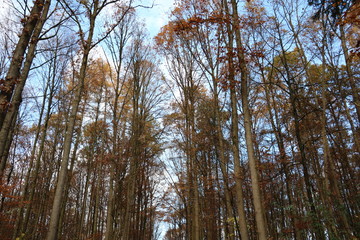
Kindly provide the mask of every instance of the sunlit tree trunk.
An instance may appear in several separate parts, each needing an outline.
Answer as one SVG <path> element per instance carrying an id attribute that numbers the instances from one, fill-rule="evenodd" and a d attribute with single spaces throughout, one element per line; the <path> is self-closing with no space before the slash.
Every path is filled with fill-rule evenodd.
<path id="1" fill-rule="evenodd" d="M 267 240 L 267 231 L 265 215 L 264 208 L 262 201 L 260 185 L 258 173 L 258 164 L 255 155 L 254 150 L 251 115 L 248 96 L 249 90 L 248 83 L 249 79 L 247 66 L 243 50 L 243 46 L 241 37 L 241 33 L 239 27 L 239 17 L 237 8 L 237 4 L 236 0 L 231 0 L 232 12 L 232 18 L 233 30 L 235 35 L 235 39 L 237 50 L 237 56 L 238 58 L 241 77 L 241 81 L 240 85 L 241 89 L 241 96 L 242 108 L 244 116 L 245 139 L 249 163 L 252 186 L 252 190 L 254 206 L 258 237 L 261 240 Z"/>
<path id="2" fill-rule="evenodd" d="M 98 9 L 98 1 L 94 1 L 94 12 L 90 14 L 90 23 L 89 34 L 87 38 L 86 42 L 84 46 L 82 58 L 78 80 L 78 86 L 77 86 L 73 102 L 72 101 L 71 112 L 67 124 L 64 143 L 64 148 L 60 171 L 59 174 L 56 189 L 51 215 L 49 229 L 46 240 L 54 240 L 56 239 L 59 221 L 64 188 L 67 174 L 68 163 L 69 159 L 73 134 L 76 122 L 76 117 L 81 99 L 84 87 L 84 81 L 86 74 L 86 70 L 88 61 L 89 53 L 91 49 L 92 40 L 94 32 L 95 22 L 96 17 Z"/>
<path id="3" fill-rule="evenodd" d="M 231 145 L 234 161 L 235 174 L 236 192 L 236 204 L 238 212 L 238 218 L 240 229 L 240 233 L 241 239 L 245 240 L 249 239 L 245 209 L 244 203 L 243 188 L 243 181 L 244 175 L 240 160 L 239 149 L 239 130 L 238 126 L 239 122 L 238 115 L 237 99 L 235 77 L 235 68 L 232 53 L 234 46 L 234 38 L 233 34 L 234 28 L 230 23 L 227 23 L 227 31 L 228 41 L 227 48 L 229 52 L 228 55 L 228 83 L 230 87 L 230 95 L 231 117 L 231 135 L 232 145 Z M 225 3 L 225 11 L 230 17 L 230 11 L 227 3 Z"/>
<path id="4" fill-rule="evenodd" d="M 225 202 L 227 219 L 228 218 L 230 220 L 225 223 L 230 226 L 229 227 L 227 239 L 232 239 L 235 237 L 234 230 L 234 225 L 232 220 L 231 222 L 231 218 L 235 219 L 235 215 L 233 213 L 231 201 L 231 197 L 229 187 L 229 183 L 228 179 L 229 179 L 227 168 L 228 163 L 228 159 L 225 156 L 224 138 L 223 135 L 221 126 L 220 109 L 219 103 L 217 82 L 216 81 L 214 77 L 213 80 L 213 88 L 215 104 L 214 108 L 216 120 L 216 127 L 219 145 L 217 148 L 218 153 L 220 162 L 220 167 L 221 171 L 224 181 L 225 186 L 224 187 Z"/>
<path id="5" fill-rule="evenodd" d="M 111 59 L 115 64 L 115 73 L 111 72 L 111 77 L 115 83 L 113 81 L 113 88 L 114 95 L 112 115 L 112 128 L 113 132 L 112 141 L 112 152 L 114 159 L 114 163 L 121 160 L 120 148 L 119 143 L 120 136 L 119 131 L 120 116 L 123 114 L 123 110 L 125 105 L 125 100 L 121 103 L 120 95 L 124 90 L 125 83 L 125 78 L 122 78 L 121 75 L 123 63 L 125 46 L 129 38 L 130 33 L 129 32 L 132 26 L 132 15 L 128 15 L 130 16 L 124 22 L 120 23 L 118 27 L 113 33 L 106 41 L 107 46 L 111 54 Z M 115 192 L 117 184 L 114 184 L 116 172 L 115 166 L 111 162 L 109 171 L 110 171 L 109 195 L 108 204 L 106 224 L 105 240 L 109 240 L 113 239 L 114 231 L 113 227 L 114 223 L 115 209 Z"/>

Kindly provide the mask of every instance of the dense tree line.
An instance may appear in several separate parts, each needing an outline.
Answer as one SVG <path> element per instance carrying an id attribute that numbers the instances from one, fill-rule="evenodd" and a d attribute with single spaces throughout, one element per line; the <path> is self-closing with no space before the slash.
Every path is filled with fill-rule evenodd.
<path id="1" fill-rule="evenodd" d="M 234 0 L 178 0 L 166 24 L 152 41 L 146 33 L 144 24 L 138 20 L 137 9 L 152 5 L 132 0 L 54 1 L 48 0 L 10 2 L 7 16 L 3 16 L 0 51 L 0 239 L 26 239 L 166 239 L 171 240 L 196 239 L 320 239 L 360 239 L 359 164 L 360 160 L 359 31 L 359 1 L 326 1 L 254 0 L 241 2 Z"/>

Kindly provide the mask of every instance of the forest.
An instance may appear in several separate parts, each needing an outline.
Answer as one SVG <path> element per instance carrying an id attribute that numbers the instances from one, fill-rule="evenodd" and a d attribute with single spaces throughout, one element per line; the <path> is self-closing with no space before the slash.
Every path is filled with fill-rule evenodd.
<path id="1" fill-rule="evenodd" d="M 7 240 L 256 240 L 360 240 L 360 0 L 176 0 L 168 13 L 167 23 L 152 38 L 138 12 L 155 7 L 159 0 L 3 0 L 0 16 L 0 240 Z"/>

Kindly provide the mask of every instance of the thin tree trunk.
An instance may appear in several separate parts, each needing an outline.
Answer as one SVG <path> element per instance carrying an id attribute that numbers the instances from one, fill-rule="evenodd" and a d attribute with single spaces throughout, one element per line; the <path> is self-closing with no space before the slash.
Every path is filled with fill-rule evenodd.
<path id="1" fill-rule="evenodd" d="M 235 219 L 235 215 L 233 214 L 231 202 L 231 197 L 229 187 L 227 168 L 228 162 L 224 154 L 225 150 L 224 149 L 224 138 L 222 132 L 221 125 L 221 121 L 219 109 L 220 109 L 218 96 L 217 89 L 217 83 L 214 77 L 213 80 L 213 88 L 215 104 L 214 108 L 216 121 L 216 128 L 219 146 L 217 148 L 216 147 L 220 162 L 220 167 L 224 181 L 225 186 L 224 187 L 225 204 L 226 210 L 226 214 L 229 218 L 231 217 Z M 226 221 L 229 226 L 229 234 L 228 238 L 230 239 L 234 239 L 235 235 L 234 234 L 234 225 L 232 221 Z"/>
<path id="2" fill-rule="evenodd" d="M 228 60 L 229 66 L 228 75 L 230 87 L 230 94 L 231 116 L 231 138 L 232 142 L 231 146 L 234 160 L 235 179 L 236 187 L 236 204 L 238 212 L 239 229 L 241 238 L 243 240 L 248 240 L 249 236 L 247 226 L 246 214 L 245 212 L 243 191 L 242 189 L 243 185 L 243 180 L 244 176 L 243 171 L 240 160 L 239 149 L 239 130 L 238 126 L 239 122 L 238 117 L 237 101 L 235 79 L 235 71 L 233 59 L 232 55 L 232 51 L 234 43 L 233 29 L 230 23 L 228 21 L 227 26 L 228 43 L 227 46 L 229 53 Z M 227 13 L 230 16 L 229 8 L 227 3 L 224 4 L 226 14 Z"/>
<path id="3" fill-rule="evenodd" d="M 348 76 L 348 80 L 350 84 L 352 96 L 353 96 L 353 100 L 356 111 L 358 122 L 360 122 L 360 102 L 359 89 L 356 84 L 354 77 L 354 74 L 352 68 L 352 62 L 350 57 L 349 54 L 348 48 L 346 44 L 346 39 L 345 35 L 344 26 L 341 24 L 339 24 L 340 34 L 341 45 L 343 52 L 345 60 L 345 68 Z M 356 134 L 359 135 L 359 133 Z"/>
<path id="4" fill-rule="evenodd" d="M 110 172 L 110 177 L 109 195 L 107 212 L 106 225 L 105 240 L 111 240 L 113 237 L 113 221 L 114 197 L 114 188 L 113 184 L 114 180 L 114 171 L 111 167 Z"/>
<path id="5" fill-rule="evenodd" d="M 73 102 L 72 101 L 71 112 L 67 124 L 64 143 L 64 149 L 56 189 L 50 220 L 49 230 L 47 236 L 46 240 L 56 240 L 57 233 L 59 222 L 62 201 L 62 197 L 65 185 L 66 180 L 68 163 L 69 159 L 73 134 L 76 122 L 76 118 L 78 111 L 79 106 L 84 88 L 84 83 L 89 54 L 91 47 L 95 24 L 95 20 L 98 9 L 98 1 L 94 1 L 94 14 L 90 14 L 90 23 L 89 34 L 84 46 L 82 59 L 78 81 L 78 84 Z"/>
<path id="6" fill-rule="evenodd" d="M 237 50 L 237 55 L 239 62 L 240 71 L 241 75 L 241 98 L 244 117 L 245 139 L 247 150 L 252 186 L 252 190 L 257 230 L 259 240 L 267 240 L 267 231 L 265 215 L 264 208 L 262 203 L 262 199 L 259 179 L 257 162 L 254 151 L 253 137 L 252 128 L 251 115 L 248 97 L 248 79 L 249 81 L 248 71 L 244 54 L 243 47 L 240 30 L 238 27 L 239 25 L 239 17 L 237 8 L 237 4 L 236 0 L 231 0 L 232 8 L 232 16 L 233 30 L 235 33 L 235 40 L 238 51 Z"/>
<path id="7" fill-rule="evenodd" d="M 21 234 L 25 233 L 27 224 L 27 219 L 28 211 L 30 211 L 32 203 L 32 193 L 35 187 L 36 183 L 36 179 L 38 175 L 36 171 L 39 162 L 41 157 L 43 144 L 44 144 L 47 127 L 47 123 L 50 115 L 51 103 L 52 99 L 49 99 L 49 103 L 47 108 L 47 112 L 45 118 L 45 122 L 44 127 L 41 127 L 41 124 L 46 104 L 46 95 L 49 84 L 46 84 L 46 87 L 44 91 L 44 96 L 39 116 L 38 126 L 31 153 L 30 158 L 30 162 L 28 171 L 24 185 L 24 188 L 22 196 L 23 201 L 27 200 L 30 203 L 26 209 L 25 217 L 23 218 L 24 207 L 19 208 L 19 213 L 17 221 L 17 227 L 13 238 L 14 240 L 19 233 Z M 37 144 L 39 136 L 41 136 L 40 143 L 40 149 L 38 155 L 35 160 L 35 153 L 38 146 Z M 33 167 L 35 161 L 35 169 Z M 29 194 L 30 194 L 30 198 L 28 199 Z M 30 186 L 30 192 L 29 189 L 29 184 Z M 32 182 L 30 185 L 30 180 Z"/>
<path id="8" fill-rule="evenodd" d="M 321 98 L 322 102 L 321 121 L 321 135 L 323 147 L 324 155 L 324 169 L 326 181 L 326 188 L 329 192 L 329 195 L 327 197 L 329 202 L 333 202 L 333 216 L 336 220 L 336 216 L 338 216 L 341 224 L 345 232 L 341 233 L 334 226 L 334 232 L 341 235 L 345 234 L 347 239 L 351 239 L 353 236 L 350 230 L 350 226 L 344 213 L 340 208 L 342 208 L 343 204 L 340 193 L 334 161 L 330 153 L 329 145 L 326 128 L 327 124 L 326 110 L 327 108 L 327 87 L 326 68 L 325 52 L 326 42 L 325 24 L 323 21 L 323 34 L 321 54 L 322 54 L 322 72 L 321 85 Z"/>
<path id="9" fill-rule="evenodd" d="M 293 204 L 295 203 L 290 184 L 289 182 L 290 180 L 289 172 L 287 164 L 288 160 L 287 160 L 285 147 L 284 142 L 279 124 L 277 109 L 277 107 L 274 100 L 274 108 L 275 114 L 272 114 L 271 106 L 270 101 L 270 97 L 269 86 L 266 86 L 265 82 L 265 91 L 267 103 L 268 110 L 270 117 L 270 122 L 275 134 L 280 156 L 280 160 L 285 177 L 285 181 L 286 193 L 288 198 L 289 204 L 291 207 L 290 211 L 292 216 L 290 219 L 292 225 L 293 233 L 294 240 L 305 238 L 300 233 L 296 227 L 298 219 L 296 208 Z M 275 116 L 276 125 L 274 121 Z"/>

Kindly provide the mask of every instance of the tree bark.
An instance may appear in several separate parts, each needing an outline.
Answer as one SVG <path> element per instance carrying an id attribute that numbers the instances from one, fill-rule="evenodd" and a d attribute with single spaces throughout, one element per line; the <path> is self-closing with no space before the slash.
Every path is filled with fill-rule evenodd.
<path id="1" fill-rule="evenodd" d="M 6 150 L 7 144 L 11 144 L 11 137 L 10 139 L 10 143 L 7 143 L 9 133 L 11 132 L 11 124 L 18 112 L 22 99 L 22 94 L 35 54 L 37 43 L 42 29 L 47 17 L 51 2 L 50 0 L 46 0 L 44 4 L 36 1 L 33 9 L 36 13 L 33 14 L 41 14 L 41 17 L 35 16 L 36 20 L 33 27 L 31 23 L 31 29 L 26 29 L 33 32 L 32 37 L 26 35 L 24 41 L 21 37 L 17 47 L 27 42 L 26 47 L 31 39 L 31 40 L 23 69 L 20 74 L 20 69 L 24 53 L 19 57 L 19 53 L 27 50 L 22 48 L 15 50 L 13 60 L 15 63 L 11 65 L 6 79 L 10 79 L 4 83 L 6 89 L 11 89 L 8 91 L 1 90 L 0 95 L 0 124 L 1 128 L 0 133 L 0 156 L 1 160 L 0 169 L 0 178 L 1 178 L 6 166 L 7 157 Z M 14 64 L 21 58 L 20 66 Z M 3 108 L 11 100 L 10 106 Z M 41 7 L 36 7 L 39 3 Z M 15 83 L 10 83 L 16 79 Z M 14 88 L 15 88 L 15 92 L 13 93 Z"/>
<path id="2" fill-rule="evenodd" d="M 31 38 L 36 27 L 42 28 L 43 24 L 38 24 L 39 18 L 44 19 L 44 14 L 43 9 L 46 4 L 50 4 L 50 0 L 45 3 L 45 0 L 36 0 L 30 12 L 29 17 L 26 17 L 26 22 L 22 31 L 19 39 L 15 49 L 13 55 L 8 72 L 5 78 L 2 82 L 0 86 L 0 128 L 2 129 L 3 122 L 7 113 L 9 110 L 10 102 L 15 86 L 18 82 L 25 81 L 26 79 L 19 80 L 21 72 L 22 63 L 25 58 L 24 56 L 27 48 L 28 48 Z M 38 36 L 34 35 L 33 39 L 36 45 L 37 40 Z M 25 61 L 32 61 L 33 55 L 32 58 Z M 31 44 L 35 44 L 32 41 Z"/>
<path id="3" fill-rule="evenodd" d="M 249 163 L 252 186 L 252 190 L 257 230 L 259 240 L 266 240 L 268 235 L 267 231 L 265 215 L 264 208 L 262 203 L 262 199 L 259 179 L 257 162 L 254 151 L 251 114 L 250 109 L 248 97 L 249 88 L 248 87 L 248 83 L 249 79 L 247 66 L 243 50 L 243 46 L 241 36 L 238 11 L 237 8 L 237 4 L 236 0 L 231 0 L 232 10 L 232 20 L 233 30 L 235 34 L 235 40 L 238 51 L 237 50 L 237 55 L 239 62 L 240 71 L 241 77 L 241 98 L 242 106 L 244 117 L 245 139 Z"/>
<path id="4" fill-rule="evenodd" d="M 78 81 L 78 85 L 76 90 L 74 99 L 72 103 L 70 116 L 67 124 L 64 143 L 64 148 L 59 175 L 58 177 L 56 189 L 51 214 L 49 228 L 46 240 L 56 240 L 61 208 L 63 192 L 65 187 L 67 172 L 68 164 L 70 153 L 73 134 L 76 122 L 76 118 L 78 111 L 79 106 L 82 96 L 84 88 L 84 83 L 89 54 L 91 47 L 94 31 L 96 15 L 97 15 L 99 1 L 94 1 L 94 11 L 89 15 L 90 21 L 89 34 L 85 43 L 81 64 Z"/>
<path id="5" fill-rule="evenodd" d="M 229 21 L 226 23 L 228 40 L 227 46 L 228 52 L 228 83 L 230 86 L 230 95 L 231 117 L 231 140 L 232 142 L 231 147 L 233 155 L 234 161 L 235 178 L 236 190 L 236 204 L 238 213 L 239 231 L 242 240 L 246 240 L 249 239 L 245 209 L 244 202 L 243 189 L 243 181 L 244 175 L 240 160 L 239 149 L 239 130 L 238 126 L 239 122 L 238 116 L 237 101 L 236 87 L 235 80 L 235 72 L 234 63 L 233 59 L 232 54 L 234 43 L 233 29 Z M 225 9 L 225 13 L 230 16 L 229 6 L 226 1 L 224 5 Z"/>

